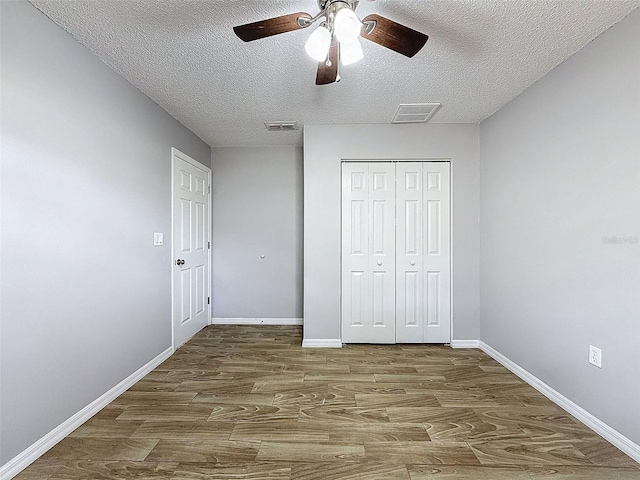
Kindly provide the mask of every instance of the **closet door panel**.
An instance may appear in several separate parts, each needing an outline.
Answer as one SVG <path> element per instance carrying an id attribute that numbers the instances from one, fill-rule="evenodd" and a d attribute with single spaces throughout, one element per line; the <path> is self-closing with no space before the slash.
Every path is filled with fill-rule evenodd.
<path id="1" fill-rule="evenodd" d="M 450 272 L 451 262 L 450 237 L 450 164 L 446 162 L 424 162 L 423 167 L 425 217 L 424 226 L 424 268 L 423 297 L 425 302 L 424 313 L 425 318 L 423 336 L 423 343 L 449 343 L 451 339 L 451 296 L 450 285 L 451 281 Z"/>
<path id="2" fill-rule="evenodd" d="M 369 228 L 370 250 L 369 260 L 371 304 L 371 327 L 367 343 L 395 343 L 395 317 L 396 313 L 395 290 L 395 257 L 396 253 L 395 240 L 395 199 L 396 193 L 395 164 L 390 162 L 369 163 Z"/>
<path id="3" fill-rule="evenodd" d="M 343 342 L 348 343 L 362 342 L 367 337 L 370 326 L 371 309 L 370 304 L 369 242 L 368 231 L 369 218 L 368 197 L 369 181 L 368 164 L 364 163 L 348 164 L 343 164 L 342 207 L 342 304 L 341 302 Z"/>
<path id="4" fill-rule="evenodd" d="M 397 237 L 396 256 L 396 302 L 396 343 L 422 343 L 424 317 L 423 296 L 423 208 L 423 164 L 419 162 L 403 162 L 396 165 L 396 233 Z"/>

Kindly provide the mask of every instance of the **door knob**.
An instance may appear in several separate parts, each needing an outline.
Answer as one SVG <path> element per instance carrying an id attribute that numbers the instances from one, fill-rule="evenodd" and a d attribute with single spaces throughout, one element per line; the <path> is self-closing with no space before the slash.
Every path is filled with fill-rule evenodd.
<path id="1" fill-rule="evenodd" d="M 185 260 L 181 259 L 179 259 L 175 261 L 176 265 L 180 266 L 185 264 Z"/>
<path id="2" fill-rule="evenodd" d="M 378 266 L 382 266 L 383 262 L 380 260 L 378 260 L 377 263 Z"/>
<path id="3" fill-rule="evenodd" d="M 415 261 L 411 261 L 410 264 L 411 266 L 415 266 Z"/>

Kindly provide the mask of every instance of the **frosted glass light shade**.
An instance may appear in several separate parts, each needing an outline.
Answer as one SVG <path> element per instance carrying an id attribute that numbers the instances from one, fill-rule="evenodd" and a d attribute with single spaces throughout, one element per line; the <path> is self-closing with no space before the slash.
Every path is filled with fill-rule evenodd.
<path id="1" fill-rule="evenodd" d="M 331 38 L 332 36 L 330 30 L 323 25 L 320 25 L 310 36 L 305 45 L 305 49 L 308 55 L 319 62 L 326 60 L 330 48 Z"/>
<path id="2" fill-rule="evenodd" d="M 335 17 L 334 26 L 337 39 L 341 43 L 351 43 L 358 39 L 362 26 L 362 24 L 353 10 L 345 7 L 338 11 Z"/>
<path id="3" fill-rule="evenodd" d="M 340 56 L 342 64 L 346 66 L 357 62 L 364 57 L 363 50 L 360 42 L 357 38 L 354 42 L 348 43 L 340 43 Z"/>

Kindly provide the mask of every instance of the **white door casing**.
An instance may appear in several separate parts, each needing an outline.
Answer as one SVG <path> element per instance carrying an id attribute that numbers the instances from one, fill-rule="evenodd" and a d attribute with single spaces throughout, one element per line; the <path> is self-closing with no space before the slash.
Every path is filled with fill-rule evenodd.
<path id="1" fill-rule="evenodd" d="M 210 169 L 201 164 L 173 147 L 172 152 L 172 324 L 173 346 L 175 350 L 209 323 L 210 315 L 209 287 L 210 281 L 210 258 L 209 254 L 210 236 Z"/>
<path id="2" fill-rule="evenodd" d="M 386 162 L 380 163 L 346 162 L 341 165 L 343 170 L 342 227 L 342 342 L 350 343 L 449 343 L 451 338 L 450 213 L 450 164 L 446 162 Z M 393 339 L 388 331 L 381 326 L 394 326 Z M 395 252 L 385 250 L 388 245 L 395 245 Z M 376 316 L 376 309 L 385 312 L 384 317 Z M 384 239 L 384 251 L 375 245 L 381 245 L 380 239 Z M 387 309 L 390 304 L 395 306 L 393 313 Z M 396 299 L 388 298 L 392 290 Z M 382 323 L 376 318 L 385 318 Z"/>
<path id="3" fill-rule="evenodd" d="M 343 343 L 395 343 L 395 235 L 394 231 L 395 213 L 395 167 L 392 162 L 376 163 L 343 163 L 342 232 L 342 293 Z"/>

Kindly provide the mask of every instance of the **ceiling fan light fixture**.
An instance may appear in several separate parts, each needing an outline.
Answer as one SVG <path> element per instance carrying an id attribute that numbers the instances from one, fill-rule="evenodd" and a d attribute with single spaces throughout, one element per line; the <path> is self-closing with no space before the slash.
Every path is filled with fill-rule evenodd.
<path id="1" fill-rule="evenodd" d="M 360 42 L 356 37 L 356 41 L 346 44 L 341 44 L 340 51 L 340 58 L 342 65 L 346 66 L 355 63 L 364 58 L 364 53 Z"/>
<path id="2" fill-rule="evenodd" d="M 242 41 L 249 42 L 310 27 L 317 22 L 321 22 L 317 28 L 311 33 L 305 44 L 305 50 L 317 63 L 316 85 L 327 85 L 339 81 L 339 65 L 349 65 L 363 59 L 363 52 L 360 37 L 410 58 L 416 55 L 424 46 L 429 37 L 425 34 L 377 14 L 369 14 L 361 20 L 355 12 L 361 0 L 317 0 L 318 12 L 314 15 L 303 12 L 284 15 L 233 27 L 235 33 Z"/>
<path id="3" fill-rule="evenodd" d="M 330 47 L 332 35 L 326 24 L 323 23 L 311 34 L 305 45 L 305 50 L 310 57 L 319 62 L 326 60 Z"/>
<path id="4" fill-rule="evenodd" d="M 362 27 L 362 23 L 352 9 L 347 6 L 345 6 L 336 13 L 334 21 L 334 26 L 336 37 L 341 44 L 347 44 L 355 42 L 359 37 Z"/>

